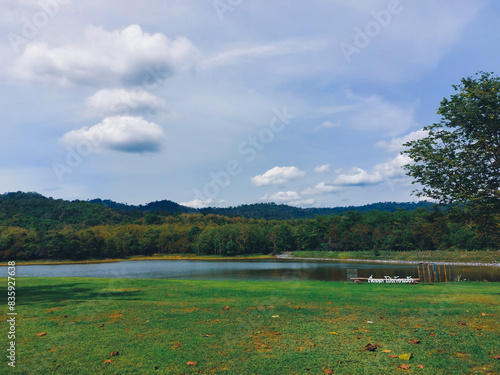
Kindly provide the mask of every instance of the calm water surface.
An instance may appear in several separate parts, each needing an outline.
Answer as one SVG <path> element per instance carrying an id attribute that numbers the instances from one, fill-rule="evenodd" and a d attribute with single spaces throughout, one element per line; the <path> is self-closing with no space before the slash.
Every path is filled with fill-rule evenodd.
<path id="1" fill-rule="evenodd" d="M 417 266 L 412 264 L 351 263 L 328 261 L 267 260 L 221 261 L 171 260 L 154 260 L 150 261 L 127 261 L 111 263 L 88 264 L 48 265 L 36 265 L 16 266 L 16 277 L 83 277 L 116 278 L 147 278 L 221 280 L 303 280 L 346 281 L 348 269 L 356 269 L 359 278 L 373 276 L 381 279 L 383 276 L 418 277 Z M 461 266 L 452 266 L 446 270 L 456 277 L 461 274 L 463 278 L 472 281 L 500 281 L 500 268 L 496 267 Z"/>

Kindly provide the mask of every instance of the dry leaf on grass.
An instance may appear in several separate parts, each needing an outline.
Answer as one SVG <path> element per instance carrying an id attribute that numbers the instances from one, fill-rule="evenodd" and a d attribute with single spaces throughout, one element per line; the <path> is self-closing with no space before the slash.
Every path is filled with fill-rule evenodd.
<path id="1" fill-rule="evenodd" d="M 187 363 L 188 366 L 196 366 L 197 364 L 197 362 L 189 361 Z"/>
<path id="2" fill-rule="evenodd" d="M 391 354 L 387 356 L 390 358 L 399 358 L 399 356 L 397 355 Z"/>
<path id="3" fill-rule="evenodd" d="M 467 323 L 460 321 L 458 321 L 458 325 L 464 326 L 468 324 Z"/>
<path id="4" fill-rule="evenodd" d="M 420 364 L 416 366 L 419 368 L 422 369 L 424 368 L 424 366 Z"/>
<path id="5" fill-rule="evenodd" d="M 406 354 L 402 354 L 398 356 L 401 359 L 406 360 L 410 360 L 412 357 L 412 353 L 404 353 Z"/>
<path id="6" fill-rule="evenodd" d="M 492 358 L 496 359 L 494 360 L 500 360 L 500 355 L 498 355 Z"/>
<path id="7" fill-rule="evenodd" d="M 113 361 L 109 359 L 106 360 L 102 363 L 107 363 L 105 364 L 109 363 L 113 363 Z"/>
<path id="8" fill-rule="evenodd" d="M 375 351 L 377 347 L 369 343 L 370 344 L 368 344 L 363 348 L 368 351 L 373 352 Z"/>
<path id="9" fill-rule="evenodd" d="M 338 334 L 340 333 L 336 332 L 332 331 L 334 332 L 330 332 L 330 334 L 335 335 L 340 335 Z"/>
<path id="10" fill-rule="evenodd" d="M 406 370 L 410 368 L 412 366 L 407 364 L 402 364 L 400 367 L 401 369 Z"/>
<path id="11" fill-rule="evenodd" d="M 420 340 L 416 339 L 413 339 L 409 340 L 409 343 L 412 344 L 419 344 L 420 342 Z"/>
<path id="12" fill-rule="evenodd" d="M 429 336 L 434 337 L 437 335 L 434 333 L 430 333 Z"/>
<path id="13" fill-rule="evenodd" d="M 328 374 L 334 374 L 333 370 L 331 369 L 323 369 L 323 373 Z"/>
<path id="14" fill-rule="evenodd" d="M 36 335 L 37 337 L 41 337 L 46 335 L 46 332 L 40 332 L 42 333 L 37 333 Z"/>
<path id="15" fill-rule="evenodd" d="M 104 327 L 104 324 L 101 324 L 96 327 L 98 328 L 100 328 Z"/>
<path id="16" fill-rule="evenodd" d="M 231 310 L 231 308 L 232 307 L 227 306 L 222 309 L 226 311 Z"/>
<path id="17" fill-rule="evenodd" d="M 110 357 L 111 357 L 119 355 L 119 352 L 118 351 L 114 351 L 110 353 Z"/>

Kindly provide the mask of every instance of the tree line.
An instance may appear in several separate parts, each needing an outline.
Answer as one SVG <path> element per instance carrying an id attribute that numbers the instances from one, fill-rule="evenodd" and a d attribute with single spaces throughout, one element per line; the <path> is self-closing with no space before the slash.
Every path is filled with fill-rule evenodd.
<path id="1" fill-rule="evenodd" d="M 0 218 L 0 258 L 4 260 L 66 259 L 75 260 L 106 258 L 123 258 L 128 256 L 179 253 L 232 256 L 254 254 L 277 254 L 288 251 L 304 250 L 327 251 L 373 251 L 375 255 L 384 250 L 397 251 L 467 249 L 498 249 L 500 244 L 500 234 L 486 231 L 489 226 L 460 208 L 447 211 L 437 209 L 431 210 L 421 208 L 411 211 L 401 209 L 395 212 L 372 211 L 363 213 L 356 211 L 345 212 L 340 215 L 317 216 L 313 219 L 272 220 L 232 217 L 210 214 L 180 214 L 166 215 L 151 213 L 122 213 L 90 203 L 82 202 L 58 213 L 59 217 L 45 208 L 48 217 L 40 218 L 44 215 L 43 203 L 36 205 L 27 205 L 18 203 L 18 213 L 11 212 L 3 207 Z M 32 219 L 37 215 L 27 215 L 30 210 L 37 214 L 38 219 Z M 40 200 L 39 196 L 32 196 L 28 199 Z M 495 221 L 500 222 L 497 214 Z"/>

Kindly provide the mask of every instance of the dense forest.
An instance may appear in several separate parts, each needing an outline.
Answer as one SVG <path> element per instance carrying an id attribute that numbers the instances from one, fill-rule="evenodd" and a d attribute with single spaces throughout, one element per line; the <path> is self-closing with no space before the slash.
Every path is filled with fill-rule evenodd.
<path id="1" fill-rule="evenodd" d="M 360 207 L 321 209 L 302 209 L 283 205 L 261 204 L 227 208 L 189 209 L 170 201 L 154 202 L 144 206 L 130 206 L 110 201 L 69 201 L 46 198 L 39 194 L 18 192 L 0 195 L 0 258 L 4 260 L 58 259 L 121 258 L 133 255 L 148 255 L 166 253 L 186 253 L 228 255 L 239 255 L 261 253 L 278 253 L 297 250 L 351 251 L 368 250 L 376 254 L 382 250 L 396 251 L 450 249 L 499 249 L 500 237 L 498 230 L 491 230 L 493 223 L 484 223 L 463 209 L 441 209 L 428 203 L 382 203 Z M 498 216 L 494 216 L 494 228 L 498 229 Z"/>

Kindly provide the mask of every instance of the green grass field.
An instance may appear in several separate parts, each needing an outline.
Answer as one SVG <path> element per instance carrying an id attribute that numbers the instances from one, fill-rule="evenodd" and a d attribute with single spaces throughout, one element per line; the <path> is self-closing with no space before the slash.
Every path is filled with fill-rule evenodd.
<path id="1" fill-rule="evenodd" d="M 0 374 L 320 374 L 500 374 L 500 360 L 493 359 L 500 354 L 500 283 L 454 283 L 430 285 L 350 284 L 339 282 L 312 282 L 300 280 L 281 282 L 189 281 L 121 279 L 58 278 L 27 278 L 17 280 L 16 369 L 9 368 L 5 355 L 0 368 Z M 6 315 L 8 306 L 5 301 L 1 335 L 4 349 L 8 349 Z M 410 353 L 412 358 L 408 360 L 389 357 Z M 4 277 L 1 294 L 6 296 L 6 281 Z M 365 351 L 366 344 L 373 344 L 375 351 Z M 421 340 L 417 345 L 409 340 Z M 401 365 L 411 366 L 405 371 Z M 110 358 L 113 351 L 120 353 Z"/>

